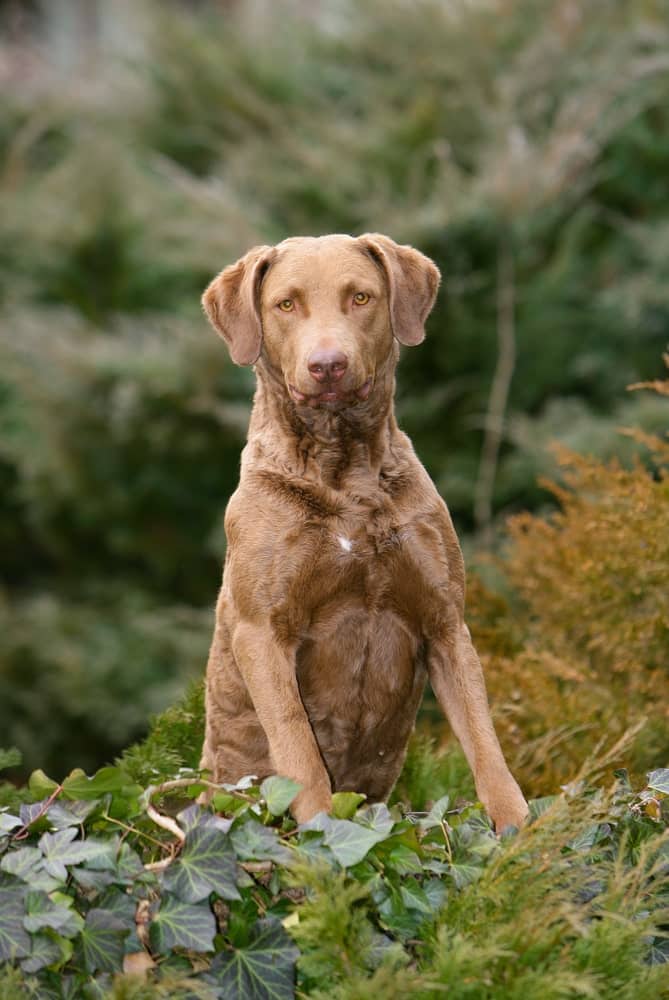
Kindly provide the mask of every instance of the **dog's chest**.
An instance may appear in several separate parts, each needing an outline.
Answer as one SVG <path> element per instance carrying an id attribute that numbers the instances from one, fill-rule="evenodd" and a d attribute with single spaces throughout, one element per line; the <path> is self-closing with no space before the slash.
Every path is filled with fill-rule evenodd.
<path id="1" fill-rule="evenodd" d="M 436 606 L 443 604 L 449 580 L 447 558 L 438 529 L 419 517 L 396 518 L 393 511 L 362 509 L 321 530 L 312 558 L 310 574 L 315 585 L 306 589 L 313 595 L 312 620 L 338 614 L 338 610 L 347 609 L 356 616 L 378 616 L 390 612 L 412 633 L 418 637 L 425 631 L 425 624 L 434 616 Z"/>

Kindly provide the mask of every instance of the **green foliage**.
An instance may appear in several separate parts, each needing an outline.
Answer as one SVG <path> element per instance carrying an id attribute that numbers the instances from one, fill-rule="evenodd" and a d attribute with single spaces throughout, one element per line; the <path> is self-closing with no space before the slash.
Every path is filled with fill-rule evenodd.
<path id="1" fill-rule="evenodd" d="M 145 592 L 108 586 L 100 592 L 93 590 L 69 599 L 45 593 L 11 601 L 0 600 L 0 626 L 3 636 L 3 695 L 1 712 L 3 739 L 20 746 L 27 769 L 55 759 L 58 775 L 75 765 L 88 767 L 100 759 L 111 759 L 118 747 L 142 736 L 148 717 L 176 700 L 186 680 L 198 675 L 206 658 L 210 613 L 184 605 L 172 606 L 149 600 Z"/>
<path id="2" fill-rule="evenodd" d="M 284 810 L 298 791 L 294 783 L 278 776 L 258 786 L 247 780 L 221 789 L 234 806 L 222 817 L 191 802 L 206 785 L 195 772 L 142 789 L 122 767 L 108 767 L 90 777 L 74 771 L 60 786 L 40 773 L 31 778 L 34 800 L 0 816 L 0 980 L 6 997 L 37 995 L 62 1000 L 70 996 L 123 997 L 191 996 L 267 1000 L 304 996 L 369 997 L 378 989 L 387 997 L 440 995 L 445 986 L 456 997 L 628 996 L 631 983 L 639 997 L 658 995 L 667 955 L 659 925 L 666 919 L 669 890 L 666 865 L 669 770 L 656 769 L 642 792 L 634 794 L 624 773 L 609 791 L 584 787 L 532 806 L 533 822 L 517 835 L 498 841 L 479 807 L 450 808 L 446 797 L 428 812 L 409 814 L 382 805 L 362 806 L 347 820 L 321 814 L 298 829 Z"/>

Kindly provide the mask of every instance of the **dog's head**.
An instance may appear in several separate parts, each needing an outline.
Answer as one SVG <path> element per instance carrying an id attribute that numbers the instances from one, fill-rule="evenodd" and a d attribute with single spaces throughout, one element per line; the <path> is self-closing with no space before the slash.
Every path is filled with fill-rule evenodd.
<path id="1" fill-rule="evenodd" d="M 402 344 L 414 346 L 424 339 L 424 323 L 434 303 L 440 276 L 434 263 L 412 247 L 399 245 L 384 235 L 368 234 L 355 238 L 343 235 L 289 238 L 275 247 L 258 246 L 218 275 L 203 294 L 203 307 L 213 326 L 225 339 L 236 364 L 253 364 L 262 356 L 272 368 L 281 372 L 288 392 L 297 406 L 337 408 L 362 402 L 370 395 L 378 368 L 393 354 L 393 337 Z"/>

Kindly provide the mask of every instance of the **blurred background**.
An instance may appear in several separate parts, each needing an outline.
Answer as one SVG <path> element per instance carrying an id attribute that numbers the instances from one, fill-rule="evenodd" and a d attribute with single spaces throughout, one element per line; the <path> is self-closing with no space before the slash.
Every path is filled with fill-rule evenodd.
<path id="1" fill-rule="evenodd" d="M 0 746 L 21 749 L 24 774 L 37 766 L 59 778 L 76 764 L 92 771 L 145 731 L 149 716 L 170 704 L 204 670 L 224 549 L 222 515 L 237 475 L 253 383 L 252 372 L 235 368 L 200 312 L 199 295 L 212 275 L 252 246 L 297 234 L 380 231 L 418 247 L 436 260 L 445 278 L 424 346 L 403 355 L 398 384 L 398 416 L 446 499 L 469 552 L 496 549 L 505 517 L 519 510 L 541 511 L 552 502 L 537 477 L 555 474 L 551 440 L 599 457 L 630 461 L 638 444 L 617 434 L 621 424 L 659 433 L 666 427 L 666 402 L 647 394 L 626 395 L 628 383 L 660 376 L 669 334 L 669 5 L 664 0 L 184 0 L 0 0 Z"/>

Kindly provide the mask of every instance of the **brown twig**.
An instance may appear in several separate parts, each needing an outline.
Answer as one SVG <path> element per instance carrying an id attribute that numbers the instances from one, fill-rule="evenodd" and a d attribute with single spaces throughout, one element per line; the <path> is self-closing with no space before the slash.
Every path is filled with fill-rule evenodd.
<path id="1" fill-rule="evenodd" d="M 510 386 L 515 366 L 516 354 L 515 331 L 515 276 L 513 250 L 509 243 L 501 243 L 498 252 L 497 285 L 497 333 L 498 355 L 490 393 L 485 424 L 484 438 L 475 492 L 474 515 L 477 526 L 482 535 L 484 545 L 491 545 L 492 498 Z"/>
<path id="2" fill-rule="evenodd" d="M 57 797 L 59 796 L 63 789 L 63 785 L 58 785 L 51 794 L 44 802 L 38 813 L 26 824 L 19 829 L 17 833 L 13 835 L 12 839 L 17 840 L 25 839 L 29 834 L 31 825 L 44 816 Z"/>

